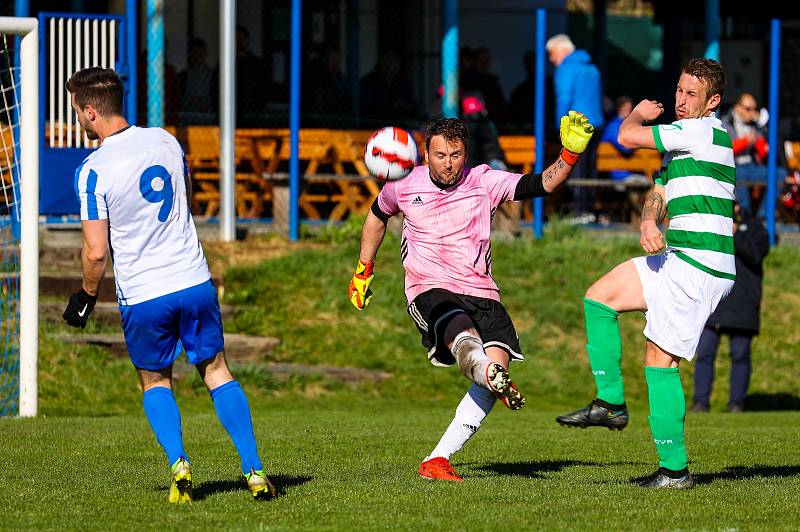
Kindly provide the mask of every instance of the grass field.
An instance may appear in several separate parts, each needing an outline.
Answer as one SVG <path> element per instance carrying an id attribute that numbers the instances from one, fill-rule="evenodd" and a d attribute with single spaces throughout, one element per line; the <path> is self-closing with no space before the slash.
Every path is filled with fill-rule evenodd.
<path id="1" fill-rule="evenodd" d="M 179 509 L 166 504 L 166 462 L 141 412 L 141 395 L 130 363 L 97 348 L 62 344 L 53 335 L 67 331 L 61 324 L 44 323 L 40 357 L 41 417 L 33 420 L 0 419 L 0 483 L 6 504 L 0 528 L 131 528 L 412 529 L 626 529 L 791 530 L 800 519 L 800 412 L 795 411 L 800 393 L 800 332 L 795 324 L 800 295 L 794 288 L 800 275 L 800 249 L 780 246 L 768 258 L 762 333 L 754 342 L 752 392 L 758 412 L 723 414 L 727 391 L 727 345 L 721 346 L 711 414 L 687 416 L 687 448 L 699 486 L 692 492 L 649 492 L 636 487 L 631 480 L 651 473 L 658 463 L 647 425 L 646 389 L 641 368 L 643 318 L 632 314 L 622 319 L 626 389 L 633 420 L 626 431 L 564 429 L 552 421 L 555 415 L 585 404 L 595 391 L 585 354 L 580 296 L 590 283 L 611 266 L 640 252 L 634 238 L 605 238 L 556 225 L 543 241 L 500 240 L 493 243 L 494 271 L 528 360 L 511 368 L 514 379 L 530 400 L 520 413 L 497 408 L 474 439 L 452 462 L 467 481 L 458 485 L 425 482 L 416 475 L 417 465 L 437 441 L 468 385 L 457 370 L 434 369 L 427 362 L 417 333 L 405 312 L 397 239 L 390 234 L 377 261 L 373 304 L 362 314 L 350 308 L 345 292 L 357 251 L 358 225 L 352 222 L 292 245 L 278 239 L 257 242 L 271 250 L 263 260 L 240 259 L 229 249 L 210 249 L 209 256 L 225 273 L 225 302 L 240 307 L 225 331 L 280 337 L 282 343 L 270 356 L 275 361 L 375 369 L 393 374 L 387 381 L 347 384 L 324 377 L 296 377 L 282 382 L 260 364 L 234 364 L 234 372 L 250 397 L 257 435 L 270 470 L 284 497 L 261 505 L 251 502 L 239 477 L 235 452 L 213 414 L 213 408 L 199 379 L 190 373 L 176 383 L 188 453 L 195 466 L 196 504 Z M 690 401 L 693 366 L 686 364 L 681 374 Z M 87 332 L 114 331 L 114 327 L 91 324 Z"/>
<path id="2" fill-rule="evenodd" d="M 453 462 L 467 480 L 459 485 L 429 482 L 415 475 L 417 465 L 450 417 L 452 409 L 442 404 L 381 400 L 360 404 L 315 400 L 260 402 L 253 413 L 272 476 L 285 495 L 270 503 L 252 503 L 238 475 L 233 449 L 209 408 L 184 416 L 187 448 L 194 462 L 197 501 L 190 507 L 171 507 L 166 502 L 166 462 L 141 415 L 48 418 L 22 422 L 4 422 L 0 438 L 5 506 L 2 528 L 220 529 L 237 528 L 367 530 L 390 528 L 417 530 L 450 529 L 498 530 L 576 528 L 580 529 L 795 530 L 800 514 L 798 495 L 800 467 L 796 443 L 800 434 L 800 414 L 759 413 L 734 416 L 717 413 L 689 418 L 687 439 L 699 485 L 693 492 L 648 492 L 631 484 L 631 480 L 651 472 L 655 458 L 643 410 L 636 410 L 631 426 L 621 433 L 604 430 L 570 430 L 555 425 L 551 413 L 531 408 L 519 412 L 495 411 L 479 434 Z"/>

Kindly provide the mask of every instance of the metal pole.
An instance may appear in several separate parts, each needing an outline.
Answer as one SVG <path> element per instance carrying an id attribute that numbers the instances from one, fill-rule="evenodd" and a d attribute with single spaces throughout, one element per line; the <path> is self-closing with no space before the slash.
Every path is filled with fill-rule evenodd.
<path id="1" fill-rule="evenodd" d="M 235 125 L 236 109 L 235 78 L 236 72 L 235 43 L 236 7 L 235 0 L 220 0 L 220 29 L 221 43 L 220 64 L 221 68 L 220 87 L 220 192 L 221 241 L 235 241 Z"/>
<path id="2" fill-rule="evenodd" d="M 137 103 L 138 53 L 137 45 L 138 35 L 138 21 L 137 0 L 126 0 L 126 44 L 128 80 L 128 89 L 126 97 L 126 119 L 131 124 L 137 124 Z"/>
<path id="3" fill-rule="evenodd" d="M 164 37 L 163 10 L 163 0 L 147 0 L 147 26 L 148 30 L 147 57 L 148 120 L 147 122 L 150 127 L 163 127 L 164 123 Z"/>
<path id="4" fill-rule="evenodd" d="M 720 27 L 720 0 L 706 0 L 706 21 L 705 44 L 706 44 L 705 57 L 719 61 L 720 57 L 720 47 L 719 43 Z"/>
<path id="5" fill-rule="evenodd" d="M 781 23 L 779 19 L 771 19 L 770 65 L 769 110 L 768 143 L 769 147 L 767 173 L 766 217 L 770 245 L 774 246 L 776 242 L 775 214 L 777 194 L 777 168 L 779 101 L 780 63 L 780 55 Z"/>
<path id="6" fill-rule="evenodd" d="M 16 23 L 28 28 L 28 33 L 21 39 L 20 54 L 21 66 L 20 136 L 21 194 L 20 291 L 20 400 L 19 415 L 25 417 L 36 416 L 38 412 L 38 296 L 39 270 L 38 227 L 39 205 L 39 121 L 38 20 L 31 18 L 16 19 Z"/>
<path id="7" fill-rule="evenodd" d="M 547 54 L 545 49 L 546 37 L 546 23 L 547 13 L 544 8 L 537 8 L 536 13 L 536 54 L 534 124 L 535 146 L 535 173 L 541 173 L 544 168 L 545 124 L 545 67 L 547 59 Z M 539 240 L 542 236 L 543 222 L 543 197 L 533 199 L 534 229 L 534 237 Z"/>
<path id="8" fill-rule="evenodd" d="M 289 232 L 290 240 L 295 241 L 299 240 L 299 191 L 300 187 L 299 164 L 299 138 L 301 103 L 300 97 L 301 93 L 301 66 L 302 36 L 301 32 L 302 22 L 302 0 L 292 0 L 291 29 L 290 119 L 290 159 L 289 166 L 290 180 L 289 187 L 290 191 Z"/>
<path id="9" fill-rule="evenodd" d="M 458 97 L 459 51 L 458 0 L 444 0 L 444 37 L 442 43 L 442 71 L 443 87 L 442 114 L 446 117 L 458 117 Z"/>

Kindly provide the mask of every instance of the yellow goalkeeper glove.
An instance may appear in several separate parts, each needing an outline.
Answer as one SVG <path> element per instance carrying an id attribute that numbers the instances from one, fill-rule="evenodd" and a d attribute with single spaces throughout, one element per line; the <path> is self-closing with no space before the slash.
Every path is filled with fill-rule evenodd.
<path id="1" fill-rule="evenodd" d="M 562 116 L 560 124 L 560 135 L 563 148 L 561 156 L 568 164 L 573 165 L 577 162 L 580 155 L 585 151 L 594 131 L 594 127 L 589 122 L 587 117 L 581 113 L 570 110 L 567 116 Z"/>
<path id="2" fill-rule="evenodd" d="M 369 287 L 373 279 L 373 271 L 374 261 L 365 264 L 359 260 L 354 274 L 349 285 L 349 298 L 354 307 L 359 311 L 363 311 L 368 304 L 373 295 Z"/>

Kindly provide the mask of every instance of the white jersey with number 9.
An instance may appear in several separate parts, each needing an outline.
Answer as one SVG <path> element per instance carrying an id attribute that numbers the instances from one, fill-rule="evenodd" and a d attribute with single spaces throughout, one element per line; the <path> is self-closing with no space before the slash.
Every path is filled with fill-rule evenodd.
<path id="1" fill-rule="evenodd" d="M 123 305 L 132 305 L 200 284 L 208 280 L 210 274 L 191 214 L 187 190 L 188 171 L 181 146 L 172 135 L 160 128 L 140 128 L 132 126 L 126 130 L 106 138 L 101 147 L 89 155 L 77 169 L 75 175 L 75 188 L 80 202 L 81 220 L 108 220 L 110 246 L 116 280 L 118 301 Z"/>

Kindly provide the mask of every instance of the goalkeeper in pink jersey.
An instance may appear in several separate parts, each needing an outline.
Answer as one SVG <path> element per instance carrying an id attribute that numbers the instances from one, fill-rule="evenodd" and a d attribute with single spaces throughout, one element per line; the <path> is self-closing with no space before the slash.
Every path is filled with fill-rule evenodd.
<path id="1" fill-rule="evenodd" d="M 388 218 L 400 213 L 404 216 L 401 249 L 409 314 L 420 332 L 431 364 L 442 367 L 457 365 L 472 385 L 456 409 L 455 417 L 438 444 L 420 466 L 419 475 L 431 479 L 462 481 L 449 463 L 450 456 L 461 449 L 475 432 L 498 398 L 510 409 L 519 410 L 526 400 L 509 379 L 509 360 L 522 360 L 521 349 L 513 323 L 500 301 L 499 290 L 492 276 L 490 224 L 498 206 L 507 201 L 520 201 L 552 193 L 566 180 L 592 136 L 594 128 L 582 114 L 571 111 L 561 121 L 560 134 L 563 147 L 560 157 L 541 174 L 520 174 L 494 170 L 484 164 L 469 169 L 466 159 L 468 136 L 464 123 L 457 119 L 441 118 L 426 127 L 426 165 L 417 167 L 404 179 L 387 183 L 374 203 L 363 226 L 359 262 L 349 287 L 349 299 L 358 310 L 364 310 L 370 300 L 374 261 L 385 234 Z"/>

